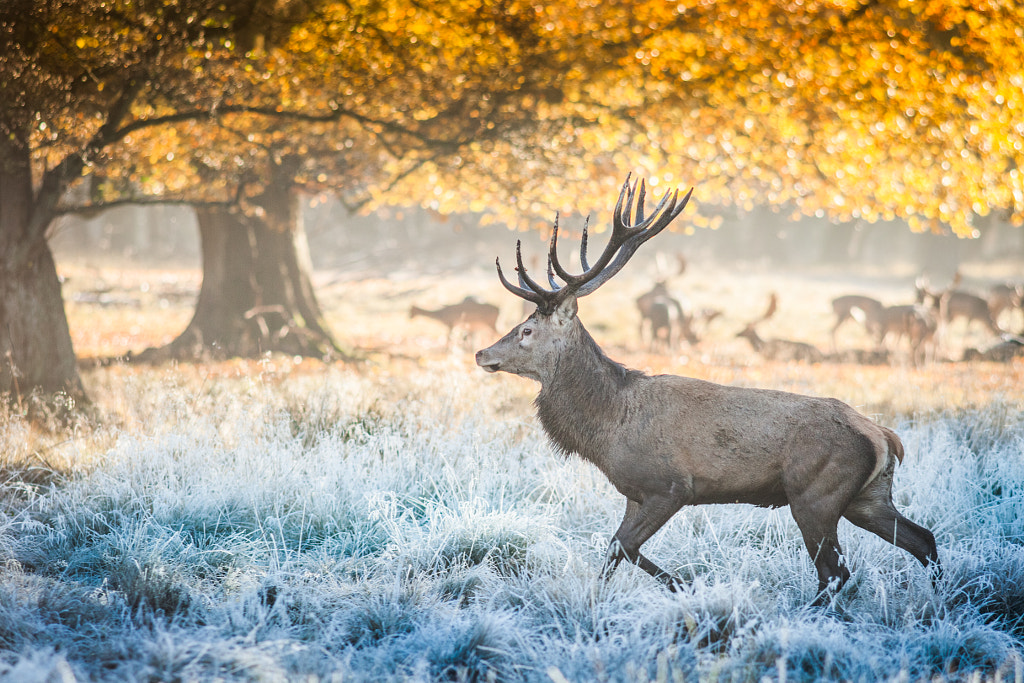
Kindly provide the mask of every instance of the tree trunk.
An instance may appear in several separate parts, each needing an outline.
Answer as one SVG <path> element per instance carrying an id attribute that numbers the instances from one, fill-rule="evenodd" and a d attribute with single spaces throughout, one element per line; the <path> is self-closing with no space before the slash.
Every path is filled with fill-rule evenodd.
<path id="1" fill-rule="evenodd" d="M 255 357 L 269 351 L 326 359 L 345 356 L 327 330 L 310 281 L 310 267 L 305 233 L 300 221 L 293 221 L 289 230 L 272 229 L 264 219 L 222 209 L 205 209 L 198 212 L 203 266 L 203 280 L 194 315 L 186 331 L 164 348 L 147 350 L 135 358 L 146 363 L 170 359 L 194 359 L 240 357 Z"/>
<path id="2" fill-rule="evenodd" d="M 80 404 L 87 400 L 77 367 L 63 302 L 61 287 L 53 257 L 45 238 L 45 227 L 49 222 L 44 216 L 34 215 L 45 203 L 33 194 L 29 148 L 6 134 L 0 142 L 0 399 L 22 407 L 28 398 L 39 395 L 64 394 Z"/>

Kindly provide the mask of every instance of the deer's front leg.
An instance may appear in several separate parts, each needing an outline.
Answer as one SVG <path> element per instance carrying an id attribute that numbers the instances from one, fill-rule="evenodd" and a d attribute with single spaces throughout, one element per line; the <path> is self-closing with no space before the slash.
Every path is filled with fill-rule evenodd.
<path id="1" fill-rule="evenodd" d="M 666 585 L 671 591 L 676 592 L 682 588 L 683 582 L 677 577 L 664 571 L 640 552 L 640 546 L 655 533 L 681 508 L 683 503 L 675 499 L 659 497 L 650 497 L 641 503 L 628 498 L 625 515 L 609 546 L 601 576 L 607 579 L 623 559 L 635 564 L 646 572 Z"/>

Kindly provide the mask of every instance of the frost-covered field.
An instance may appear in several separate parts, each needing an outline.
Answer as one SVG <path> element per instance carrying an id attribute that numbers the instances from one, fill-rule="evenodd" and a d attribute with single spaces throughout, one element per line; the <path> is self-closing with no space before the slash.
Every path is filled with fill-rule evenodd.
<path id="1" fill-rule="evenodd" d="M 817 581 L 789 511 L 724 505 L 685 509 L 644 547 L 650 557 L 691 581 L 690 591 L 675 596 L 627 564 L 605 585 L 596 580 L 606 546 L 625 504 L 589 464 L 553 456 L 531 414 L 532 384 L 516 378 L 481 377 L 465 360 L 450 359 L 396 372 L 322 368 L 280 380 L 271 374 L 223 372 L 200 381 L 194 370 L 97 370 L 89 377 L 104 421 L 49 436 L 6 414 L 0 431 L 0 681 L 389 680 L 625 681 L 738 680 L 1023 680 L 1024 672 L 1024 418 L 1000 402 L 985 409 L 890 420 L 906 442 L 907 459 L 897 471 L 895 501 L 908 516 L 934 530 L 946 572 L 936 590 L 911 556 L 844 522 L 839 532 L 855 576 L 827 610 L 809 608 Z"/>

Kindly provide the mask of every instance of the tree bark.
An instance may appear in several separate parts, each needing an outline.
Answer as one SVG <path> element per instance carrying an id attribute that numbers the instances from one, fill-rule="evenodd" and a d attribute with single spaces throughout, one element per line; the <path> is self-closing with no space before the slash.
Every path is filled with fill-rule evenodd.
<path id="1" fill-rule="evenodd" d="M 53 257 L 45 237 L 45 227 L 49 222 L 47 217 L 39 215 L 40 207 L 51 203 L 33 193 L 29 148 L 11 135 L 0 136 L 0 399 L 24 408 L 29 399 L 44 395 L 65 394 L 74 402 L 88 403 L 77 366 L 64 307 L 60 283 Z"/>
<path id="2" fill-rule="evenodd" d="M 203 265 L 203 280 L 194 315 L 185 331 L 165 347 L 148 349 L 133 359 L 144 362 L 157 362 L 168 359 L 219 359 L 233 357 L 256 357 L 266 352 L 277 352 L 325 359 L 345 356 L 327 329 L 312 287 L 306 236 L 300 221 L 292 221 L 289 230 L 273 229 L 264 218 L 221 209 L 203 209 L 198 212 Z"/>

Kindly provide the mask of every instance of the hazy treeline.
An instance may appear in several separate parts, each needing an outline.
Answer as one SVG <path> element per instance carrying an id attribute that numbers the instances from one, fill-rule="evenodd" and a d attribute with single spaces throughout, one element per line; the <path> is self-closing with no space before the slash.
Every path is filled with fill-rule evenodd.
<path id="1" fill-rule="evenodd" d="M 916 233 L 900 222 L 834 224 L 826 220 L 808 218 L 798 221 L 764 209 L 740 215 L 724 215 L 718 229 L 696 229 L 690 234 L 670 233 L 661 237 L 660 250 L 685 252 L 689 258 L 721 263 L 744 261 L 797 268 L 825 263 L 847 267 L 898 268 L 929 274 L 935 279 L 947 278 L 963 264 L 997 262 L 1011 268 L 1017 263 L 1024 275 L 1024 231 L 993 216 L 986 217 L 976 239 L 965 239 L 950 234 Z M 457 268 L 488 264 L 497 249 L 504 247 L 512 236 L 503 226 L 480 226 L 478 215 L 442 216 L 420 209 L 392 209 L 369 216 L 352 216 L 331 203 L 305 208 L 304 217 L 315 267 L 342 270 L 372 265 L 376 269 L 416 264 L 428 272 L 433 268 Z M 124 256 L 148 261 L 199 262 L 199 233 L 191 209 L 179 207 L 139 207 L 116 208 L 91 219 L 63 218 L 53 241 L 56 252 L 65 256 Z M 537 234 L 538 242 L 548 235 Z"/>

